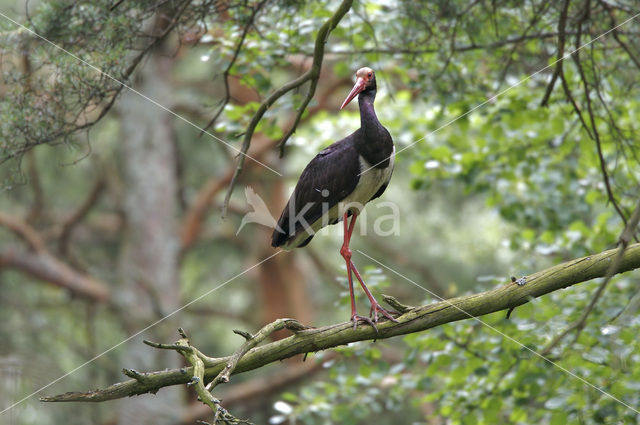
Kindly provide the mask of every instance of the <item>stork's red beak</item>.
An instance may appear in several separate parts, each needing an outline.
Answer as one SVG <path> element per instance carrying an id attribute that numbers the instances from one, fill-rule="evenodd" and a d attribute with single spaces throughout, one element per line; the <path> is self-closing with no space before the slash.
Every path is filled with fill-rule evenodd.
<path id="1" fill-rule="evenodd" d="M 340 109 L 342 109 L 348 104 L 361 92 L 365 89 L 366 82 L 364 78 L 360 77 L 358 77 L 356 83 L 343 103 Z"/>

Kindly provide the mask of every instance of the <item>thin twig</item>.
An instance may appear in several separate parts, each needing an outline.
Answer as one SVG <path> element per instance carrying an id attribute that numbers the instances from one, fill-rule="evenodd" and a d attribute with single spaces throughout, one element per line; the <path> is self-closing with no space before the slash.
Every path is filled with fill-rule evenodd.
<path id="1" fill-rule="evenodd" d="M 181 224 L 181 249 L 182 253 L 186 252 L 194 243 L 196 239 L 201 233 L 201 228 L 207 212 L 213 203 L 216 196 L 226 186 L 230 183 L 236 171 L 234 167 L 230 167 L 227 171 L 220 176 L 209 179 L 198 192 L 193 202 L 185 214 Z M 275 146 L 275 142 L 269 142 L 257 148 L 252 153 L 252 157 L 261 161 L 264 155 Z M 257 164 L 255 161 L 249 164 Z"/>
<path id="2" fill-rule="evenodd" d="M 640 61 L 633 53 L 627 44 L 622 41 L 618 35 L 622 32 L 617 27 L 617 22 L 614 15 L 613 10 L 616 6 L 602 0 L 597 0 L 604 8 L 607 12 L 610 18 L 610 24 L 612 28 L 614 28 L 613 34 L 614 38 L 619 45 L 625 50 L 629 57 L 640 71 Z M 628 9 L 627 13 L 633 14 L 637 12 Z"/>
<path id="3" fill-rule="evenodd" d="M 595 141 L 601 170 L 608 198 L 626 226 L 627 224 L 627 219 L 617 202 L 613 193 L 602 149 L 601 142 L 591 102 L 589 85 L 580 60 L 580 52 L 576 51 L 572 58 L 577 67 L 582 82 L 587 108 L 587 113 L 590 121 L 591 137 Z M 591 10 L 587 7 L 582 18 L 578 24 L 578 34 L 576 37 L 576 47 L 580 48 L 582 24 L 588 17 Z M 587 6 L 590 6 L 588 1 Z M 584 121 L 582 121 L 584 126 Z"/>
<path id="4" fill-rule="evenodd" d="M 472 349 L 469 347 L 472 337 L 473 333 L 468 334 L 468 339 L 464 342 L 459 341 L 457 338 L 448 335 L 445 333 L 441 336 L 445 339 L 453 343 L 457 347 L 467 352 L 475 357 L 479 358 L 486 361 L 490 360 L 483 354 L 477 351 Z"/>
<path id="5" fill-rule="evenodd" d="M 488 50 L 505 47 L 514 44 L 518 44 L 524 41 L 533 40 L 538 40 L 558 37 L 558 32 L 549 32 L 527 35 L 521 35 L 516 37 L 499 40 L 490 43 L 480 44 L 473 42 L 469 44 L 453 46 L 453 52 L 466 52 L 478 50 Z M 327 51 L 327 54 L 345 56 L 359 55 L 363 54 L 416 55 L 439 53 L 442 51 L 442 47 L 431 47 L 415 49 L 407 48 L 403 46 L 391 46 L 384 48 L 375 48 L 347 50 Z M 576 32 L 566 32 L 566 35 L 574 35 Z"/>
<path id="6" fill-rule="evenodd" d="M 268 109 L 281 97 L 290 91 L 295 89 L 309 81 L 311 82 L 307 96 L 303 104 L 304 108 L 300 108 L 293 125 L 291 129 L 287 134 L 292 134 L 304 110 L 315 92 L 316 87 L 324 54 L 325 44 L 330 33 L 338 24 L 344 15 L 348 12 L 354 0 L 343 0 L 334 14 L 323 25 L 318 32 L 315 43 L 313 64 L 309 70 L 299 77 L 285 84 L 264 100 L 252 118 L 244 135 L 243 142 L 238 158 L 238 162 L 228 187 L 223 203 L 222 213 L 223 219 L 227 214 L 228 204 L 239 175 L 243 168 L 247 152 L 250 146 L 253 135 L 258 124 Z M 282 145 L 286 142 L 285 138 L 280 142 Z"/>
<path id="7" fill-rule="evenodd" d="M 200 136 L 213 125 L 229 102 L 231 97 L 229 83 L 228 79 L 229 79 L 231 69 L 234 65 L 238 57 L 250 28 L 254 25 L 255 18 L 260 9 L 265 5 L 268 0 L 262 0 L 253 8 L 250 16 L 247 20 L 240 38 L 236 45 L 234 52 L 228 64 L 223 73 L 223 80 L 225 92 L 224 97 L 221 101 L 218 110 L 207 124 L 201 129 Z"/>
<path id="8" fill-rule="evenodd" d="M 551 78 L 541 102 L 541 106 L 548 106 L 548 102 L 558 77 L 562 72 L 564 60 L 562 60 L 565 54 L 566 25 L 569 5 L 571 0 L 565 0 L 560 16 L 558 24 L 558 36 L 557 63 Z"/>
<path id="9" fill-rule="evenodd" d="M 584 118 L 582 112 L 575 99 L 572 93 L 565 76 L 563 68 L 560 73 L 561 82 L 565 95 L 571 104 L 581 123 L 583 128 L 586 132 L 591 139 L 592 137 L 591 131 Z"/>
<path id="10" fill-rule="evenodd" d="M 533 16 L 530 20 L 527 26 L 524 30 L 522 34 L 523 37 L 526 36 L 529 31 L 533 29 L 536 23 L 540 20 L 543 15 L 553 2 L 548 0 L 548 1 L 541 3 L 539 8 L 533 11 Z M 519 47 L 519 43 L 515 43 L 511 48 L 508 56 L 507 63 L 504 65 L 498 80 L 500 83 L 504 82 L 507 75 L 509 69 L 513 63 L 514 56 L 515 50 Z"/>

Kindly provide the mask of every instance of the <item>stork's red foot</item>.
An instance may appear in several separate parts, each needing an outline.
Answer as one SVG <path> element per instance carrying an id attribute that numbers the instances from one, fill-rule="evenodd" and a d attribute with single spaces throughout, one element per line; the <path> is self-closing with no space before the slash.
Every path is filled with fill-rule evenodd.
<path id="1" fill-rule="evenodd" d="M 397 320 L 393 317 L 391 312 L 388 311 L 381 306 L 376 302 L 371 305 L 370 314 L 370 316 L 372 316 L 374 324 L 378 322 L 378 312 L 379 312 L 388 319 L 393 322 L 398 323 L 398 320 Z"/>
<path id="2" fill-rule="evenodd" d="M 375 323 L 371 318 L 365 316 L 357 315 L 359 314 L 355 314 L 351 316 L 351 320 L 353 323 L 353 330 L 356 330 L 357 328 L 358 321 L 362 321 L 370 325 L 375 329 L 376 333 L 379 332 Z"/>
<path id="3" fill-rule="evenodd" d="M 367 317 L 356 314 L 352 314 L 351 320 L 353 323 L 353 329 L 356 330 L 358 321 L 364 322 L 370 325 L 374 328 L 377 334 L 378 330 L 376 325 L 378 322 L 378 312 L 380 313 L 388 319 L 393 322 L 398 323 L 398 321 L 391 315 L 395 312 L 390 312 L 385 309 L 376 302 L 376 303 L 372 305 L 370 312 L 370 317 Z"/>

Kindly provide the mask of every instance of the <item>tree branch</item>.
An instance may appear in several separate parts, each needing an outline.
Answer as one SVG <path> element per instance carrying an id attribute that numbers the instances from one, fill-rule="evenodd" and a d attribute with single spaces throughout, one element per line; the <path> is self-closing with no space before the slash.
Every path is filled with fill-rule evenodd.
<path id="1" fill-rule="evenodd" d="M 250 146 L 253 135 L 258 124 L 268 109 L 281 97 L 290 91 L 295 89 L 309 81 L 311 82 L 307 95 L 300 108 L 292 127 L 280 143 L 284 145 L 288 137 L 294 132 L 303 112 L 314 94 L 317 84 L 324 55 L 324 47 L 330 33 L 338 24 L 344 15 L 350 10 L 353 0 L 343 0 L 336 11 L 323 25 L 317 33 L 314 51 L 313 63 L 310 69 L 298 78 L 285 84 L 264 100 L 252 118 L 248 126 L 243 139 L 243 144 L 238 159 L 238 163 L 229 185 L 224 199 L 222 216 L 226 218 L 227 207 L 236 182 L 239 174 L 242 170 L 246 157 L 246 153 Z"/>
<path id="2" fill-rule="evenodd" d="M 100 302 L 111 302 L 111 292 L 109 286 L 102 282 L 78 271 L 51 254 L 47 249 L 44 240 L 36 230 L 28 224 L 20 219 L 9 215 L 0 211 L 0 226 L 6 227 L 22 239 L 23 239 L 30 249 L 26 251 L 8 247 L 0 252 L 0 268 L 14 268 L 44 281 L 49 282 L 66 289 L 77 295 Z"/>
<path id="3" fill-rule="evenodd" d="M 8 248 L 0 253 L 0 269 L 7 267 L 19 270 L 36 278 L 68 290 L 75 295 L 83 297 L 100 302 L 111 302 L 111 291 L 108 285 L 87 275 L 80 273 L 46 251 L 41 251 L 37 252 L 18 250 L 12 248 Z"/>
<path id="4" fill-rule="evenodd" d="M 299 354 L 323 350 L 357 341 L 381 339 L 418 332 L 451 322 L 487 314 L 525 304 L 532 299 L 569 286 L 596 278 L 605 276 L 619 249 L 612 249 L 601 253 L 563 263 L 526 277 L 526 284 L 522 286 L 511 282 L 490 291 L 455 298 L 410 309 L 397 319 L 398 323 L 385 321 L 378 325 L 378 331 L 368 326 L 361 326 L 354 330 L 351 321 L 315 329 L 302 330 L 287 338 L 251 349 L 238 362 L 234 373 L 245 372 Z M 193 367 L 145 373 L 145 379 L 141 381 L 134 379 L 114 384 L 104 389 L 86 392 L 71 392 L 59 395 L 41 398 L 41 401 L 55 402 L 68 401 L 104 401 L 158 391 L 162 387 L 188 383 L 193 375 Z M 622 255 L 616 274 L 640 268 L 640 243 L 628 247 Z M 221 372 L 231 360 L 232 356 L 215 359 L 203 356 L 205 381 L 211 380 Z"/>
<path id="5" fill-rule="evenodd" d="M 25 222 L 18 218 L 0 211 L 0 225 L 7 228 L 26 242 L 30 249 L 36 252 L 42 252 L 46 251 L 45 244 L 43 240 L 35 229 Z"/>

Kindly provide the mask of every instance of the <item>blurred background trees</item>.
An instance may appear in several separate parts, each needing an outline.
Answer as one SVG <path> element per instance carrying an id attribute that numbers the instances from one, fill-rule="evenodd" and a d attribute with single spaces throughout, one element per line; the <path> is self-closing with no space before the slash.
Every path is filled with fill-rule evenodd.
<path id="1" fill-rule="evenodd" d="M 574 0 L 480 1 L 355 1 L 327 40 L 317 88 L 295 131 L 283 147 L 281 141 L 294 124 L 310 83 L 288 92 L 268 109 L 252 136 L 248 154 L 284 176 L 246 159 L 223 219 L 219 213 L 234 175 L 244 135 L 262 100 L 311 68 L 316 34 L 341 2 L 259 1 L 109 1 L 1 2 L 0 111 L 0 409 L 4 409 L 100 354 L 99 358 L 1 415 L 2 424 L 192 423 L 208 413 L 186 388 L 163 389 L 158 394 L 94 405 L 42 405 L 36 395 L 101 387 L 121 379 L 121 367 L 151 370 L 182 365 L 174 352 L 161 354 L 140 344 L 143 338 L 169 342 L 183 326 L 200 349 L 213 357 L 229 354 L 242 342 L 230 329 L 254 330 L 280 316 L 319 326 L 348 318 L 348 294 L 339 254 L 340 229 L 325 229 L 306 250 L 280 254 L 245 274 L 234 277 L 272 254 L 268 229 L 252 223 L 235 234 L 248 207 L 243 189 L 250 185 L 274 214 L 280 211 L 303 166 L 321 148 L 351 133 L 360 123 L 355 108 L 337 113 L 356 69 L 367 64 L 378 72 L 377 114 L 394 137 L 399 153 L 391 186 L 381 201 L 395 202 L 400 210 L 400 234 L 381 237 L 373 231 L 374 218 L 389 211 L 369 205 L 366 236 L 354 238 L 354 247 L 391 266 L 439 296 L 448 297 L 485 289 L 561 261 L 614 247 L 639 195 L 638 147 L 640 30 L 635 1 Z M 349 346 L 234 377 L 222 397 L 224 407 L 257 423 L 516 423 L 571 424 L 636 423 L 638 414 L 478 323 L 463 321 L 402 338 Z M 553 361 L 631 406 L 640 406 L 638 274 L 632 273 L 615 278 L 590 314 L 585 328 L 570 334 L 546 353 Z M 487 317 L 485 322 L 536 351 L 543 351 L 558 334 L 581 315 L 600 283 L 596 281 L 539 299 L 517 309 L 508 321 L 501 312 Z M 436 299 L 428 292 L 383 271 L 361 256 L 369 284 L 415 306 Z M 136 335 L 188 302 L 221 285 L 209 295 Z M 13 19 L 44 38 L 18 26 Z"/>

